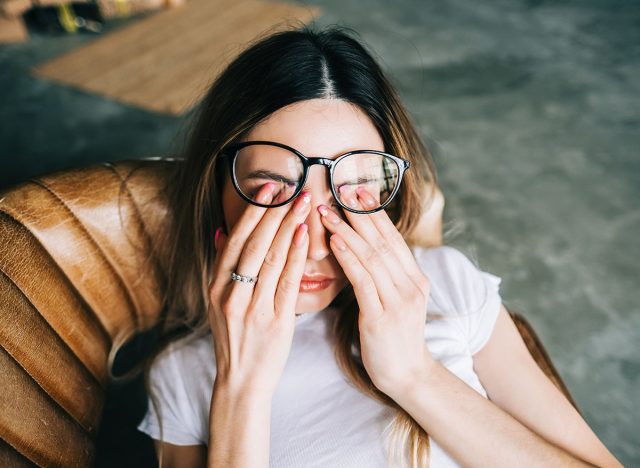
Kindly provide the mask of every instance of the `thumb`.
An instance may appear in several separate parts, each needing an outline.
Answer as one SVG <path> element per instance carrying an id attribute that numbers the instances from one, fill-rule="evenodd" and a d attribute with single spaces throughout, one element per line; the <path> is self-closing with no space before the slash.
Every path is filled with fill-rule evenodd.
<path id="1" fill-rule="evenodd" d="M 219 269 L 222 256 L 222 253 L 227 241 L 227 237 L 224 233 L 222 227 L 219 227 L 215 232 L 213 237 L 214 253 L 212 271 L 215 278 Z"/>
<path id="2" fill-rule="evenodd" d="M 227 238 L 226 234 L 224 232 L 222 227 L 219 227 L 216 231 L 214 237 L 214 245 L 216 252 L 216 253 L 221 252 L 226 244 Z"/>

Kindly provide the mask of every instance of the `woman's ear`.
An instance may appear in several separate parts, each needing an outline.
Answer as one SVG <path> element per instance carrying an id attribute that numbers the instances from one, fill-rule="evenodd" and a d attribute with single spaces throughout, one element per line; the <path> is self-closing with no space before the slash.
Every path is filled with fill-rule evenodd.
<path id="1" fill-rule="evenodd" d="M 419 222 L 415 229 L 407 236 L 407 243 L 425 247 L 433 247 L 442 245 L 442 240 L 443 236 L 442 229 L 442 218 L 445 200 L 442 192 L 439 187 L 430 184 L 425 193 L 432 193 L 431 198 L 428 198 L 423 207 L 423 211 Z"/>

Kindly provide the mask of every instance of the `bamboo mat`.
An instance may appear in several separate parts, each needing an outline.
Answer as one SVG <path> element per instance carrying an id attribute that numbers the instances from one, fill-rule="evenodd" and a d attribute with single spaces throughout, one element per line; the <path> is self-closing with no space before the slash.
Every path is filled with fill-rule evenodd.
<path id="1" fill-rule="evenodd" d="M 155 13 L 34 68 L 34 75 L 69 85 L 135 106 L 160 113 L 179 115 L 196 105 L 213 79 L 250 41 L 267 32 L 307 23 L 319 14 L 319 8 L 259 0 L 188 0 L 184 5 Z"/>

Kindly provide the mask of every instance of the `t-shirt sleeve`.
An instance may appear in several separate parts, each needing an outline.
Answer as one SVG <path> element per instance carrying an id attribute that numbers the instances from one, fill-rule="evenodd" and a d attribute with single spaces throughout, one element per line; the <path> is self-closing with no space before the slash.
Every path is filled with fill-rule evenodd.
<path id="1" fill-rule="evenodd" d="M 445 318 L 455 319 L 459 323 L 471 356 L 481 350 L 489 339 L 495 326 L 502 302 L 499 289 L 501 278 L 478 268 L 462 251 L 450 246 L 440 246 L 431 248 L 417 247 L 412 248 L 418 264 L 430 280 L 431 288 L 428 308 Z"/>
<path id="2" fill-rule="evenodd" d="M 149 384 L 150 390 L 159 408 L 160 416 L 156 411 L 149 396 L 148 400 L 147 411 L 144 417 L 137 427 L 138 430 L 147 434 L 154 439 L 161 440 L 177 445 L 200 445 L 204 443 L 197 435 L 197 431 L 192 427 L 194 420 L 190 416 L 192 411 L 190 406 L 186 389 L 174 357 L 172 353 L 173 347 L 170 343 L 154 360 L 149 371 Z M 162 425 L 162 438 L 160 431 L 160 425 Z"/>
<path id="3" fill-rule="evenodd" d="M 483 293 L 478 298 L 479 307 L 477 312 L 469 315 L 467 323 L 469 349 L 472 356 L 482 349 L 489 339 L 492 333 L 496 323 L 502 301 L 499 291 L 499 286 L 501 282 L 501 278 L 488 272 L 478 270 L 483 286 Z"/>

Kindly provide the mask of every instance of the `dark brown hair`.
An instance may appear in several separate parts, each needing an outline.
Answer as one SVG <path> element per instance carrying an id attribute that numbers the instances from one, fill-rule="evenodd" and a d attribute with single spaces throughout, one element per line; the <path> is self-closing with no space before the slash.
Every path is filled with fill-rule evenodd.
<path id="1" fill-rule="evenodd" d="M 409 160 L 412 166 L 406 173 L 399 193 L 387 210 L 399 231 L 404 235 L 412 232 L 419 220 L 423 210 L 434 196 L 437 185 L 434 163 L 397 94 L 372 55 L 350 29 L 333 27 L 317 30 L 306 27 L 273 33 L 255 42 L 241 53 L 213 82 L 196 112 L 180 161 L 170 182 L 168 195 L 173 221 L 164 234 L 167 251 L 167 273 L 163 311 L 158 328 L 160 337 L 157 351 L 145 365 L 145 385 L 153 403 L 157 407 L 149 389 L 148 372 L 155 356 L 170 342 L 186 334 L 196 337 L 210 332 L 208 320 L 208 291 L 215 254 L 212 241 L 214 230 L 223 225 L 222 192 L 226 171 L 218 156 L 223 146 L 237 141 L 258 123 L 279 109 L 296 102 L 317 98 L 340 99 L 356 105 L 370 117 L 382 137 L 386 151 Z M 430 454 L 429 437 L 416 421 L 389 397 L 374 386 L 364 367 L 359 354 L 358 308 L 351 285 L 342 290 L 331 304 L 340 310 L 331 326 L 336 341 L 335 359 L 352 384 L 366 395 L 397 410 L 390 435 L 396 440 L 391 447 L 396 458 L 405 447 L 412 467 L 427 466 Z"/>

